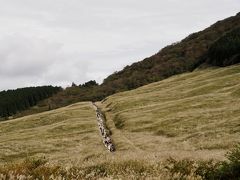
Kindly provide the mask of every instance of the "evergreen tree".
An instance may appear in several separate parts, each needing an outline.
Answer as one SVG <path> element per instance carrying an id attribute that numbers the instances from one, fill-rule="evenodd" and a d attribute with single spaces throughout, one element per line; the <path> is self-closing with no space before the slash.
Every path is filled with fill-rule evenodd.
<path id="1" fill-rule="evenodd" d="M 36 105 L 38 102 L 42 100 L 52 96 L 54 94 L 60 91 L 61 89 L 60 87 L 46 86 L 40 86 L 42 87 L 38 87 L 20 88 L 15 90 L 1 91 L 0 94 L 0 117 L 6 117 L 11 116 L 17 113 L 17 112 L 25 110 L 32 106 Z"/>

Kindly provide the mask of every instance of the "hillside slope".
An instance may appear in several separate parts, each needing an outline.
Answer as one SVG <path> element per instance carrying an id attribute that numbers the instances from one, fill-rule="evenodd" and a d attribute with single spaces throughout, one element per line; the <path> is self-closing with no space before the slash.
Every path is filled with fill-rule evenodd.
<path id="1" fill-rule="evenodd" d="M 240 48 L 239 40 L 240 36 L 240 13 L 238 15 L 219 21 L 208 28 L 204 30 L 190 35 L 181 41 L 172 45 L 165 47 L 156 54 L 139 62 L 134 63 L 131 65 L 127 66 L 122 70 L 114 73 L 105 79 L 101 85 L 95 84 L 93 86 L 85 87 L 81 85 L 68 88 L 67 90 L 60 93 L 51 99 L 53 103 L 53 107 L 57 107 L 79 101 L 98 101 L 103 99 L 106 97 L 115 93 L 129 90 L 167 78 L 174 75 L 192 71 L 200 66 L 204 63 L 214 66 L 226 66 L 238 63 L 240 62 L 239 54 Z"/>
<path id="2" fill-rule="evenodd" d="M 0 123 L 0 163 L 22 160 L 32 157 L 45 157 L 51 161 L 60 163 L 62 162 L 71 164 L 87 162 L 89 157 L 93 158 L 107 154 L 104 146 L 103 148 L 96 121 L 95 112 L 90 102 L 80 103 L 59 109 L 38 114 L 24 117 Z"/>
<path id="3" fill-rule="evenodd" d="M 33 114 L 65 106 L 82 101 L 98 101 L 103 99 L 106 97 L 115 93 L 133 89 L 154 82 L 165 79 L 173 75 L 180 74 L 186 72 L 192 71 L 197 68 L 202 67 L 201 64 L 206 63 L 215 66 L 226 66 L 238 63 L 240 62 L 240 14 L 238 13 L 237 15 L 218 22 L 204 30 L 190 35 L 178 43 L 168 46 L 164 48 L 156 54 L 150 57 L 126 67 L 122 70 L 111 75 L 105 79 L 103 83 L 99 85 L 94 81 L 90 81 L 82 85 L 75 85 L 64 90 L 58 93 L 51 98 L 40 102 L 35 106 L 27 110 L 18 112 L 13 118 L 20 117 L 31 114 Z M 5 113 L 8 116 L 13 114 Z"/>
<path id="4" fill-rule="evenodd" d="M 230 17 L 226 19 L 219 21 L 211 26 L 204 30 L 190 35 L 181 41 L 172 45 L 168 46 L 164 48 L 156 54 L 139 62 L 134 63 L 131 65 L 126 67 L 122 70 L 111 75 L 105 79 L 102 85 L 109 94 L 113 94 L 113 93 L 132 89 L 154 82 L 164 79 L 173 75 L 191 71 L 193 70 L 207 59 L 202 59 L 203 57 L 214 42 L 223 36 L 228 32 L 240 26 L 240 16 L 239 12 L 236 16 Z"/>
<path id="5" fill-rule="evenodd" d="M 116 94 L 106 98 L 103 102 L 102 107 L 106 114 L 109 126 L 113 133 L 113 138 L 116 142 L 117 149 L 124 149 L 125 147 L 117 141 L 122 135 L 129 141 L 134 148 L 144 152 L 148 151 L 153 153 L 160 152 L 165 155 L 164 151 L 172 154 L 177 153 L 177 156 L 184 156 L 184 152 L 192 153 L 198 157 L 197 152 L 202 152 L 206 150 L 205 155 L 200 155 L 201 158 L 211 155 L 220 155 L 222 150 L 227 150 L 240 141 L 240 65 L 230 66 L 231 67 L 201 70 L 174 76 L 165 80 L 150 84 L 134 90 Z"/>
<path id="6" fill-rule="evenodd" d="M 42 178 L 43 173 L 48 178 L 54 173 L 59 177 L 68 177 L 84 179 L 109 178 L 113 177 L 124 179 L 145 178 L 172 179 L 173 176 L 165 169 L 169 162 L 165 160 L 171 157 L 180 160 L 186 158 L 193 160 L 207 160 L 211 159 L 220 160 L 225 159 L 224 154 L 236 144 L 240 142 L 240 65 L 221 68 L 211 68 L 175 76 L 162 81 L 150 84 L 134 90 L 113 95 L 98 103 L 104 111 L 107 118 L 107 125 L 112 133 L 112 138 L 116 147 L 116 152 L 112 153 L 108 152 L 103 144 L 97 124 L 94 108 L 90 102 L 77 103 L 63 108 L 4 122 L 0 122 L 0 175 L 11 174 L 14 169 L 16 177 L 20 174 L 31 175 Z M 41 164 L 45 160 L 26 161 L 19 165 L 15 162 L 34 157 L 45 157 L 48 162 L 46 166 Z M 188 168 L 187 161 L 178 161 L 181 169 Z M 10 162 L 15 163 L 7 166 L 1 165 Z M 63 166 L 63 170 L 58 168 Z"/>
<path id="7" fill-rule="evenodd" d="M 230 66 L 230 67 L 200 70 L 175 76 L 134 90 L 120 93 L 108 97 L 103 103 L 99 103 L 106 115 L 107 119 L 107 125 L 110 129 L 112 133 L 112 137 L 117 150 L 115 154 L 109 154 L 103 145 L 102 141 L 98 128 L 94 109 L 90 102 L 79 103 L 55 110 L 28 116 L 4 122 L 0 122 L 0 162 L 5 162 L 21 160 L 27 157 L 38 157 L 44 156 L 48 159 L 54 162 L 83 163 L 94 163 L 105 162 L 109 160 L 117 161 L 129 159 L 141 159 L 154 160 L 156 156 L 158 160 L 165 159 L 171 156 L 176 156 L 177 158 L 190 157 L 205 159 L 213 158 L 222 159 L 225 152 L 235 144 L 240 141 L 240 108 L 240 65 Z"/>

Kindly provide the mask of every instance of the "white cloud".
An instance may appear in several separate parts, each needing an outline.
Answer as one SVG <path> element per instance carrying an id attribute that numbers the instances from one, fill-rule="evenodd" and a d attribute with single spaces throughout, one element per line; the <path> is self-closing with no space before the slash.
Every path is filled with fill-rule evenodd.
<path id="1" fill-rule="evenodd" d="M 16 34 L 11 36 L 6 36 L 0 40 L 0 56 L 1 62 L 0 71 L 1 85 L 5 88 L 12 87 L 16 87 L 36 85 L 43 85 L 47 83 L 66 86 L 66 84 L 72 81 L 84 81 L 86 78 L 87 68 L 88 64 L 84 61 L 79 62 L 76 58 L 78 55 L 73 56 L 72 54 L 68 55 L 62 51 L 62 44 L 47 41 L 44 39 L 35 38 L 31 37 L 24 37 Z"/>

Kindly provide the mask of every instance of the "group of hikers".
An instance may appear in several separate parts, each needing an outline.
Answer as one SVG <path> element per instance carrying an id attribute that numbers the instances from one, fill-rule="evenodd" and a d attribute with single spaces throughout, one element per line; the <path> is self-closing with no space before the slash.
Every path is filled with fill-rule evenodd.
<path id="1" fill-rule="evenodd" d="M 110 152 L 114 152 L 115 150 L 115 148 L 109 135 L 106 130 L 106 128 L 104 122 L 104 118 L 102 114 L 98 108 L 97 108 L 96 112 L 98 124 L 102 138 L 103 138 L 103 142 L 106 147 Z"/>

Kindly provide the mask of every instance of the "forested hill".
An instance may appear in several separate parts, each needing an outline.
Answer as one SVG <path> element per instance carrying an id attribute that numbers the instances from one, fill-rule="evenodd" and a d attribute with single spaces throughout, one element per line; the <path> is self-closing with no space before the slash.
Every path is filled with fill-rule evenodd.
<path id="1" fill-rule="evenodd" d="M 238 63 L 240 63 L 239 53 L 240 51 L 240 14 L 218 22 L 204 30 L 190 35 L 178 43 L 168 46 L 164 48 L 156 54 L 150 57 L 126 67 L 122 70 L 111 75 L 104 80 L 103 84 L 99 85 L 95 82 L 91 81 L 85 84 L 77 86 L 75 84 L 71 87 L 59 93 L 51 99 L 52 107 L 60 107 L 81 101 L 96 101 L 101 100 L 108 96 L 118 92 L 134 89 L 140 86 L 144 85 L 167 78 L 173 75 L 191 71 L 198 67 L 203 63 L 218 66 L 226 66 Z"/>
<path id="2" fill-rule="evenodd" d="M 7 117 L 16 114 L 16 113 L 27 109 L 35 105 L 40 101 L 47 98 L 60 91 L 61 89 L 60 87 L 46 86 L 40 86 L 42 87 L 38 87 L 20 88 L 15 90 L 1 91 L 0 94 L 0 117 Z"/>
<path id="3" fill-rule="evenodd" d="M 126 67 L 122 70 L 111 75 L 105 79 L 102 85 L 105 90 L 105 93 L 110 94 L 117 92 L 131 89 L 170 77 L 172 75 L 179 74 L 185 72 L 194 70 L 197 67 L 207 59 L 206 55 L 208 50 L 217 40 L 223 36 L 228 32 L 240 26 L 240 12 L 236 16 L 230 17 L 224 20 L 219 21 L 208 28 L 204 30 L 190 35 L 186 38 L 179 42 L 164 48 L 156 54 L 150 57 Z M 220 63 L 216 63 L 216 61 L 208 60 L 209 64 L 215 62 L 214 65 L 228 65 L 228 63 L 224 64 Z M 237 31 L 236 36 L 240 37 L 239 36 L 239 31 Z M 224 44 L 224 39 L 219 43 Z M 226 51 L 221 54 L 227 55 Z M 212 48 L 212 50 L 217 48 L 215 43 L 215 48 Z M 217 60 L 222 60 L 218 59 L 214 59 Z M 231 43 L 230 41 L 227 42 Z"/>
<path id="4" fill-rule="evenodd" d="M 104 80 L 103 84 L 99 85 L 94 81 L 90 81 L 82 85 L 77 86 L 76 84 L 53 96 L 51 96 L 62 88 L 49 86 L 30 88 L 26 88 L 15 90 L 0 92 L 0 117 L 6 117 L 27 109 L 32 106 L 36 105 L 39 101 L 49 97 L 51 98 L 42 102 L 43 110 L 38 110 L 41 112 L 47 109 L 48 105 L 52 109 L 57 108 L 81 101 L 96 101 L 101 100 L 108 96 L 118 92 L 129 90 L 164 79 L 174 75 L 186 72 L 191 71 L 198 67 L 203 63 L 207 63 L 216 66 L 226 66 L 238 63 L 240 63 L 240 12 L 237 15 L 218 22 L 204 30 L 190 35 L 181 41 L 172 45 L 168 46 L 164 48 L 156 54 L 150 57 L 126 67 L 122 70 L 111 75 Z"/>
<path id="5" fill-rule="evenodd" d="M 207 60 L 208 63 L 213 65 L 220 66 L 226 66 L 238 63 L 240 63 L 240 27 L 237 28 L 227 33 L 218 40 L 210 47 L 206 56 Z"/>

